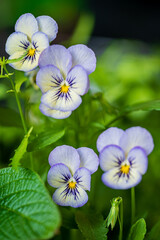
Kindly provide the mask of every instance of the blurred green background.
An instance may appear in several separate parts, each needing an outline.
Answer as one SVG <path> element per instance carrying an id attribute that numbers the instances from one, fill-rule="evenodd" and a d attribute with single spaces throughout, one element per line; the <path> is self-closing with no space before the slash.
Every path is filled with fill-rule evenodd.
<path id="1" fill-rule="evenodd" d="M 47 160 L 49 152 L 57 145 L 66 144 L 76 147 L 87 146 L 93 148 L 97 153 L 96 146 L 96 141 L 99 134 L 106 129 L 106 126 L 116 126 L 124 129 L 134 126 L 142 126 L 149 130 L 153 136 L 155 145 L 154 151 L 149 157 L 149 164 L 148 171 L 143 178 L 142 182 L 136 187 L 136 199 L 137 207 L 136 211 L 137 217 L 146 217 L 148 231 L 160 218 L 160 206 L 159 208 L 160 197 L 160 111 L 137 111 L 127 115 L 111 125 L 108 124 L 116 117 L 116 109 L 122 109 L 126 106 L 141 102 L 160 99 L 160 44 L 146 43 L 134 40 L 118 39 L 110 39 L 102 37 L 93 36 L 92 33 L 96 19 L 91 9 L 88 1 L 82 0 L 77 1 L 71 0 L 41 0 L 37 1 L 1 0 L 0 15 L 0 54 L 2 57 L 5 53 L 4 48 L 6 39 L 14 30 L 14 25 L 18 17 L 24 13 L 30 12 L 36 16 L 43 15 L 48 15 L 52 17 L 57 21 L 59 28 L 58 37 L 53 43 L 61 43 L 67 46 L 74 44 L 81 43 L 87 44 L 95 51 L 97 58 L 97 66 L 96 70 L 90 77 L 90 90 L 88 94 L 84 96 L 82 105 L 73 113 L 69 119 L 63 120 L 57 120 L 49 119 L 40 113 L 39 106 L 41 92 L 35 89 L 27 79 L 23 85 L 20 95 L 22 101 L 23 107 L 26 106 L 26 110 L 25 115 L 29 125 L 34 125 L 34 134 L 41 131 L 54 127 L 58 127 L 69 126 L 65 136 L 55 144 L 53 144 L 41 151 L 34 152 L 35 168 L 45 182 L 46 176 L 49 167 Z M 102 173 L 100 169 L 93 177 L 92 181 L 95 188 L 90 194 L 90 203 L 92 207 L 98 209 L 106 217 L 110 207 L 110 200 L 114 197 L 120 196 L 124 197 L 124 225 L 125 235 L 127 235 L 129 227 L 130 209 L 130 190 L 124 191 L 118 191 L 110 189 L 103 185 L 100 179 Z M 5 167 L 9 162 L 10 157 L 13 156 L 14 152 L 23 137 L 23 130 L 15 120 L 11 124 L 8 120 L 11 116 L 6 114 L 6 119 L 4 120 L 5 115 L 1 114 L 0 119 L 0 166 Z M 11 88 L 8 79 L 2 79 L 0 82 L 0 99 L 1 107 L 9 108 L 17 112 L 16 102 L 12 93 L 5 93 Z M 14 79 L 19 79 L 26 78 L 22 72 L 15 72 Z M 23 161 L 24 165 L 28 168 L 28 155 L 26 154 Z M 116 239 L 116 230 L 111 235 L 112 239 Z M 9 70 L 13 73 L 13 68 Z M 53 193 L 53 188 L 49 190 Z"/>

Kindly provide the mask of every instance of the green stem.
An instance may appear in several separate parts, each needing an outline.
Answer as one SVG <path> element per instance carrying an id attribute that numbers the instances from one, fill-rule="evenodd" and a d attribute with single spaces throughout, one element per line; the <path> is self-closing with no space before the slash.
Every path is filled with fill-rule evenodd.
<path id="1" fill-rule="evenodd" d="M 135 189 L 133 186 L 131 189 L 131 225 L 133 225 L 135 218 Z"/>
<path id="2" fill-rule="evenodd" d="M 123 238 L 123 199 L 120 205 L 120 218 L 119 223 L 120 227 L 119 236 L 119 240 L 122 240 Z"/>

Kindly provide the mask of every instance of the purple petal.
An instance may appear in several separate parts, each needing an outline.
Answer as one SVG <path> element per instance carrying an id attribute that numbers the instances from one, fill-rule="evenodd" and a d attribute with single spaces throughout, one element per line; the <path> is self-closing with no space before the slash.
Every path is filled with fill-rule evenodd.
<path id="1" fill-rule="evenodd" d="M 68 182 L 71 177 L 72 177 L 68 167 L 64 164 L 60 163 L 53 165 L 49 171 L 48 173 L 47 180 L 50 185 L 55 188 L 60 188 L 58 187 L 62 186 Z"/>
<path id="2" fill-rule="evenodd" d="M 106 130 L 101 134 L 100 135 L 97 140 L 97 148 L 99 152 L 106 146 L 109 145 L 113 144 L 114 145 L 119 145 L 119 141 L 121 137 L 124 132 L 123 130 L 115 127 L 112 127 Z"/>
<path id="3" fill-rule="evenodd" d="M 123 135 L 122 136 L 120 140 L 120 145 L 126 153 L 127 154 L 133 148 L 138 146 L 144 149 L 145 150 L 147 155 L 151 153 L 154 147 L 153 139 L 151 135 L 145 128 L 139 127 L 132 127 L 128 129 L 127 129 Z"/>
<path id="4" fill-rule="evenodd" d="M 64 145 L 56 147 L 50 154 L 49 157 L 49 163 L 52 167 L 55 164 L 59 163 L 63 163 L 64 164 L 68 167 L 72 174 L 72 176 L 79 167 L 80 165 L 80 160 L 79 155 L 76 149 L 70 146 Z"/>
<path id="5" fill-rule="evenodd" d="M 79 154 L 80 158 L 80 167 L 84 167 L 88 169 L 91 173 L 92 174 L 97 171 L 99 163 L 99 160 L 97 155 L 92 149 L 85 147 L 80 147 L 82 148 L 78 148 L 77 150 Z"/>
<path id="6" fill-rule="evenodd" d="M 115 145 L 109 145 L 104 148 L 103 149 L 100 153 L 99 160 L 100 158 L 100 166 L 103 171 L 107 171 L 113 168 L 119 168 L 120 164 L 125 160 L 125 156 L 124 152 L 119 146 Z"/>
<path id="7" fill-rule="evenodd" d="M 79 44 L 72 46 L 68 48 L 72 56 L 72 67 L 76 65 L 81 65 L 87 72 L 87 74 L 89 74 L 93 72 L 95 70 L 96 66 L 96 58 L 94 53 L 91 49 L 86 46 L 82 44 Z"/>
<path id="8" fill-rule="evenodd" d="M 75 173 L 73 177 L 76 181 L 79 186 L 85 190 L 90 190 L 91 174 L 91 172 L 87 169 L 83 167 L 81 168 L 79 168 Z"/>
<path id="9" fill-rule="evenodd" d="M 65 79 L 66 78 L 67 74 L 71 68 L 72 64 L 72 57 L 70 53 L 64 46 L 58 45 L 52 45 L 44 50 L 41 55 L 39 59 L 39 66 L 40 68 L 45 66 L 48 65 L 53 65 L 57 67 L 61 72 L 61 73 Z"/>
<path id="10" fill-rule="evenodd" d="M 40 111 L 45 115 L 56 119 L 63 119 L 68 118 L 71 114 L 72 112 L 71 111 L 65 112 L 57 110 L 52 109 L 48 107 L 44 104 L 41 103 L 39 107 Z"/>
<path id="11" fill-rule="evenodd" d="M 131 167 L 137 171 L 139 171 L 140 174 L 145 174 L 147 170 L 148 166 L 148 161 L 146 153 L 144 149 L 140 147 L 135 147 L 134 149 L 133 147 L 129 153 L 127 158 L 131 165 Z"/>

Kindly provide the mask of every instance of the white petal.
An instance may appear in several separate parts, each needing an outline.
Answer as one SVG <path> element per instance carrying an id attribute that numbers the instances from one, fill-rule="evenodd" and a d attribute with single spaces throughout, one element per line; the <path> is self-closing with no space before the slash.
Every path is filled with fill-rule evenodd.
<path id="1" fill-rule="evenodd" d="M 76 65 L 80 65 L 86 70 L 88 74 L 92 73 L 95 70 L 96 66 L 96 58 L 94 53 L 91 49 L 86 46 L 82 44 L 78 44 L 73 46 L 72 46 L 68 48 L 72 56 L 72 67 Z"/>
<path id="2" fill-rule="evenodd" d="M 64 46 L 58 45 L 52 45 L 43 51 L 40 57 L 39 62 L 39 66 L 42 67 L 46 66 L 47 65 L 53 65 L 60 69 L 61 73 L 65 79 L 66 77 L 68 72 L 71 68 L 72 64 L 72 58 L 70 53 Z"/>
<path id="3" fill-rule="evenodd" d="M 113 144 L 114 145 L 119 145 L 119 142 L 121 137 L 124 132 L 123 130 L 115 127 L 112 127 L 106 130 L 102 133 L 100 135 L 97 140 L 97 148 L 99 152 L 106 146 L 109 145 Z"/>
<path id="4" fill-rule="evenodd" d="M 103 149 L 100 153 L 99 160 L 100 158 L 100 166 L 103 171 L 107 171 L 113 168 L 118 167 L 120 166 L 121 162 L 123 162 L 125 160 L 125 156 L 124 152 L 119 146 L 115 145 L 108 145 L 107 147 L 103 148 Z"/>
<path id="5" fill-rule="evenodd" d="M 40 16 L 36 18 L 38 23 L 39 31 L 43 32 L 48 36 L 49 40 L 49 42 L 53 41 L 55 39 L 58 32 L 58 26 L 55 20 L 52 18 L 48 16 Z"/>
<path id="6" fill-rule="evenodd" d="M 30 43 L 27 38 L 27 35 L 23 34 L 25 33 L 16 32 L 14 33 L 12 33 L 8 38 L 6 42 L 6 44 L 5 49 L 8 54 L 11 55 L 18 51 L 20 51 L 22 55 L 26 52 L 26 49 L 24 49 L 25 45 L 24 45 L 25 43 L 27 47 L 28 45 L 29 47 Z"/>
<path id="7" fill-rule="evenodd" d="M 81 168 L 79 168 L 75 173 L 73 177 L 79 186 L 85 190 L 90 190 L 91 174 L 91 172 L 87 169 L 83 167 Z"/>
<path id="8" fill-rule="evenodd" d="M 31 40 L 32 35 L 36 32 L 38 31 L 38 24 L 36 19 L 32 14 L 28 13 L 26 14 L 24 14 L 20 16 L 15 25 L 15 30 L 16 32 L 20 32 L 25 33 Z"/>
<path id="9" fill-rule="evenodd" d="M 128 189 L 135 186 L 140 182 L 142 178 L 141 174 L 137 171 L 132 169 L 130 173 L 130 174 L 128 179 L 127 175 L 119 177 L 117 173 L 118 173 L 116 168 L 114 168 L 106 172 L 102 175 L 102 180 L 105 185 L 111 188 L 116 189 Z"/>
<path id="10" fill-rule="evenodd" d="M 79 154 L 80 158 L 80 167 L 84 167 L 88 169 L 92 174 L 96 171 L 97 171 L 99 163 L 99 160 L 97 155 L 92 149 L 85 147 L 80 147 L 82 148 L 78 148 L 77 150 Z"/>
<path id="11" fill-rule="evenodd" d="M 143 148 L 137 147 L 136 147 L 132 149 L 131 150 L 129 153 L 127 158 L 130 163 L 130 165 L 131 165 L 134 170 L 135 168 L 135 170 L 140 172 L 140 174 L 145 174 L 146 170 L 147 172 L 148 165 L 148 161 L 147 156 Z"/>
<path id="12" fill-rule="evenodd" d="M 60 93 L 60 90 L 56 90 L 52 89 L 54 90 L 50 90 L 43 94 L 41 98 L 41 102 L 46 105 L 50 108 L 52 108 L 56 110 L 65 111 L 72 111 L 74 110 L 81 104 L 82 100 L 80 96 L 76 94 L 73 90 L 69 89 L 69 91 L 66 97 L 66 94 L 64 94 Z"/>
<path id="13" fill-rule="evenodd" d="M 38 73 L 36 78 L 36 82 L 39 87 L 43 93 L 47 92 L 49 90 L 54 89 L 52 88 L 57 87 L 58 82 L 60 86 L 59 80 L 64 81 L 64 80 L 61 74 L 59 69 L 56 67 L 52 65 L 48 65 L 46 66 L 41 68 Z"/>
<path id="14" fill-rule="evenodd" d="M 52 110 L 54 109 L 49 108 L 44 104 L 41 103 L 39 107 L 40 111 L 45 115 L 56 119 L 63 119 L 67 118 L 71 115 L 72 111 L 65 112 L 57 110 Z"/>
<path id="15" fill-rule="evenodd" d="M 88 197 L 87 193 L 83 189 L 79 187 L 77 188 L 78 192 L 75 198 L 75 195 L 71 193 L 66 195 L 65 192 L 66 194 L 65 189 L 66 191 L 66 186 L 64 186 L 56 190 L 54 194 L 53 195 L 53 199 L 58 205 L 65 206 L 70 206 L 76 208 L 81 207 L 88 201 Z"/>
<path id="16" fill-rule="evenodd" d="M 52 167 L 54 164 L 61 163 L 62 163 L 66 165 L 70 170 L 72 174 L 73 175 L 77 169 L 78 169 L 80 164 L 80 160 L 79 155 L 76 149 L 70 146 L 64 145 L 56 147 L 50 154 L 49 157 L 49 163 Z"/>
<path id="17" fill-rule="evenodd" d="M 88 76 L 85 70 L 80 66 L 75 66 L 75 67 L 71 69 L 72 70 L 68 73 L 67 77 L 67 81 L 71 87 L 74 92 L 75 92 L 79 95 L 84 95 L 88 90 L 89 81 Z"/>
<path id="18" fill-rule="evenodd" d="M 37 46 L 37 49 L 39 52 L 40 53 L 49 46 L 49 43 L 47 35 L 41 32 L 35 32 L 37 33 L 33 34 L 32 39 L 33 48 L 35 46 Z"/>
<path id="19" fill-rule="evenodd" d="M 138 146 L 144 149 L 145 150 L 147 155 L 151 153 L 154 147 L 153 139 L 151 135 L 145 128 L 139 127 L 132 127 L 128 129 L 127 129 L 123 135 L 122 136 L 120 140 L 120 145 L 124 150 L 126 153 L 126 154 L 133 148 Z"/>
<path id="20" fill-rule="evenodd" d="M 47 180 L 50 185 L 55 188 L 57 188 L 61 186 L 63 186 L 63 184 L 66 184 L 69 180 L 72 177 L 68 167 L 66 165 L 59 163 L 60 164 L 56 164 L 52 166 L 48 173 Z"/>

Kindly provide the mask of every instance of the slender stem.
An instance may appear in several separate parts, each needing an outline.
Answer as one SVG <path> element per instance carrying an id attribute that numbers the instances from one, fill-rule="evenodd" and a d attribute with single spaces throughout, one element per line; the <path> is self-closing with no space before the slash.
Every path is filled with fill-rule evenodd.
<path id="1" fill-rule="evenodd" d="M 122 240 L 123 238 L 123 199 L 120 205 L 120 218 L 119 223 L 120 227 L 119 236 L 119 240 Z"/>
<path id="2" fill-rule="evenodd" d="M 135 218 L 135 189 L 133 186 L 131 189 L 131 225 L 133 225 Z"/>

